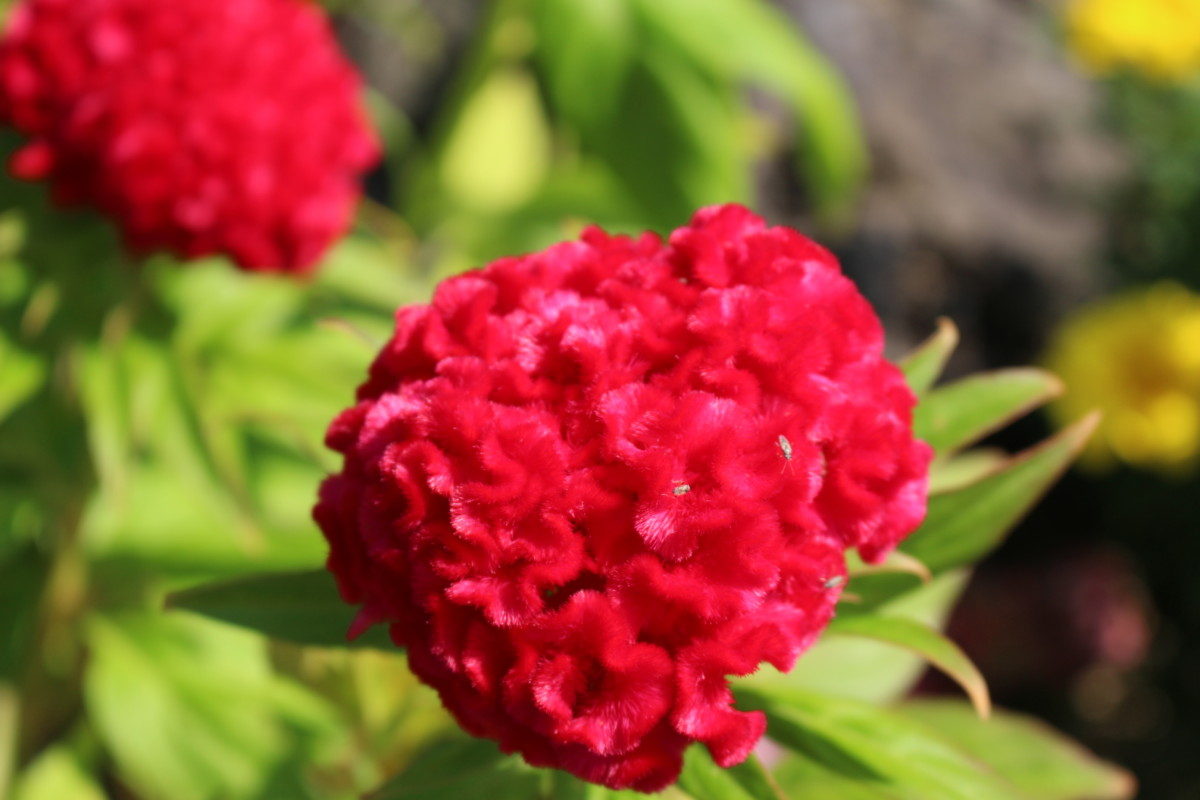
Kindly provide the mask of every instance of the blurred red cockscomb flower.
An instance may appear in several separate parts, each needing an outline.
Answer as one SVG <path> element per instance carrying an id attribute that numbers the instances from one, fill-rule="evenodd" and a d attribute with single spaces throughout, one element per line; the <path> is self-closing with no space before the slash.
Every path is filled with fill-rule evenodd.
<path id="1" fill-rule="evenodd" d="M 930 449 L 912 437 L 911 414 L 915 401 L 900 372 L 882 358 L 882 326 L 828 252 L 792 230 L 770 227 L 740 206 L 706 208 L 665 243 L 651 233 L 632 240 L 590 228 L 581 239 L 446 280 L 429 305 L 401 308 L 394 337 L 379 354 L 354 406 L 333 422 L 327 443 L 345 456 L 344 470 L 324 483 L 315 514 L 331 545 L 329 564 L 347 601 L 363 605 L 355 630 L 385 621 L 418 675 L 435 689 L 463 726 L 540 766 L 557 767 L 613 788 L 660 789 L 678 776 L 684 747 L 698 740 L 726 767 L 744 759 L 765 730 L 763 715 L 735 710 L 727 676 L 749 674 L 764 661 L 786 671 L 829 621 L 845 574 L 845 549 L 879 560 L 922 520 Z"/>
<path id="2" fill-rule="evenodd" d="M 15 7 L 0 46 L 0 118 L 30 139 L 12 158 L 10 168 L 18 178 L 48 180 L 60 205 L 90 205 L 116 221 L 129 248 L 140 254 L 164 249 L 188 258 L 225 253 L 245 269 L 299 272 L 311 267 L 348 225 L 360 193 L 359 177 L 379 159 L 380 149 L 361 107 L 361 80 L 339 50 L 324 15 L 308 0 L 24 0 Z"/>

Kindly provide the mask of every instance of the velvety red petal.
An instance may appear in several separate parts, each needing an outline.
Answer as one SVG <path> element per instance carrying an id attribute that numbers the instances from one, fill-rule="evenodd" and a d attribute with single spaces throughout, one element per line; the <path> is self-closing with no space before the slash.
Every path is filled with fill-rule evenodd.
<path id="1" fill-rule="evenodd" d="M 418 677 L 435 688 L 462 726 L 539 766 L 555 767 L 614 789 L 659 790 L 677 777 L 687 745 L 702 742 L 724 767 L 743 760 L 764 732 L 764 717 L 735 709 L 728 679 L 768 663 L 787 671 L 827 626 L 844 583 L 846 549 L 879 559 L 919 524 L 924 514 L 929 448 L 912 438 L 913 397 L 898 370 L 883 359 L 882 330 L 872 311 L 827 251 L 791 230 L 768 227 L 746 209 L 727 205 L 704 210 L 668 240 L 611 236 L 598 229 L 534 255 L 506 259 L 442 284 L 431 305 L 400 310 L 395 336 L 377 357 L 355 407 L 333 422 L 327 441 L 345 457 L 343 472 L 326 482 L 315 514 L 331 545 L 330 564 L 348 601 L 363 605 L 362 622 L 389 623 Z"/>
<path id="2" fill-rule="evenodd" d="M 330 25 L 314 3 L 297 0 L 20 0 L 0 44 L 0 120 L 29 137 L 32 143 L 17 154 L 9 167 L 18 178 L 49 181 L 53 198 L 64 205 L 89 205 L 116 222 L 129 248 L 139 253 L 165 250 L 187 258 L 223 253 L 248 270 L 303 272 L 309 270 L 348 228 L 360 195 L 360 176 L 379 161 L 381 149 L 361 102 L 361 79 L 339 50 Z"/>

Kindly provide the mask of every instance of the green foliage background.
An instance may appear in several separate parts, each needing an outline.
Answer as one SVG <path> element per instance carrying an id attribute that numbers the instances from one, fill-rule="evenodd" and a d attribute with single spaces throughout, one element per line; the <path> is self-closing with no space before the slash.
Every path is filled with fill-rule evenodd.
<path id="1" fill-rule="evenodd" d="M 0 656 L 0 792 L 21 800 L 136 798 L 148 800 L 338 800 L 381 786 L 377 798 L 605 798 L 619 795 L 503 757 L 489 744 L 466 740 L 384 642 L 341 648 L 348 616 L 321 567 L 326 547 L 308 516 L 317 483 L 335 464 L 320 443 L 325 425 L 347 403 L 400 305 L 425 300 L 436 278 L 500 254 L 538 247 L 572 233 L 584 219 L 619 229 L 669 229 L 707 202 L 752 201 L 750 167 L 762 148 L 763 124 L 745 97 L 751 84 L 774 95 L 795 119 L 795 164 L 826 232 L 848 224 L 867 161 L 853 105 L 838 75 L 782 17 L 759 0 L 497 0 L 466 58 L 431 135 L 418 139 L 400 112 L 373 96 L 396 190 L 393 204 L 366 203 L 359 224 L 310 282 L 240 273 L 219 259 L 183 266 L 166 257 L 131 264 L 104 223 L 86 214 L 49 209 L 42 189 L 0 180 Z M 1087 421 L 1019 457 L 965 448 L 1055 393 L 1054 379 L 1034 371 L 999 373 L 931 390 L 956 338 L 946 326 L 906 364 L 914 388 L 925 395 L 917 427 L 939 449 L 929 521 L 884 568 L 857 567 L 837 623 L 790 677 L 766 671 L 739 683 L 740 703 L 766 710 L 780 757 L 724 772 L 694 747 L 679 785 L 664 796 L 697 800 L 805 798 L 1120 798 L 1131 791 L 1128 778 L 1027 719 L 1002 713 L 986 723 L 964 702 L 901 701 L 927 660 L 959 681 L 982 712 L 989 706 L 982 678 L 957 647 L 937 633 L 967 574 L 1070 462 L 1087 433 Z"/>

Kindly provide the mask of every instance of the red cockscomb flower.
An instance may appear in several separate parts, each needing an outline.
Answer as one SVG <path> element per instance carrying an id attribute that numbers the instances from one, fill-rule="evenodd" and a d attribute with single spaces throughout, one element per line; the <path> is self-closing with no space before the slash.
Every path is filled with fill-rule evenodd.
<path id="1" fill-rule="evenodd" d="M 360 106 L 360 78 L 340 53 L 322 12 L 305 0 L 23 0 L 14 10 L 0 47 L 0 119 L 29 137 L 29 143 L 12 158 L 11 171 L 23 179 L 47 179 L 59 204 L 92 206 L 117 221 L 129 248 L 139 253 L 167 250 L 188 258 L 224 253 L 249 270 L 304 271 L 346 230 L 359 194 L 359 176 L 379 159 L 379 147 Z"/>
<path id="2" fill-rule="evenodd" d="M 722 766 L 743 760 L 764 731 L 763 716 L 734 709 L 727 677 L 751 673 L 763 661 L 787 671 L 830 620 L 845 572 L 844 551 L 856 547 L 869 561 L 881 558 L 922 520 L 930 449 L 911 435 L 913 397 L 899 371 L 882 358 L 882 329 L 874 313 L 828 252 L 789 228 L 770 228 L 741 206 L 707 208 L 668 239 L 612 237 L 597 229 L 535 255 L 506 259 L 440 284 L 431 305 L 401 308 L 395 335 L 378 356 L 354 406 L 333 422 L 327 443 L 345 456 L 344 470 L 325 482 L 315 514 L 331 545 L 330 566 L 347 601 L 363 605 L 355 630 L 386 622 L 413 667 L 470 733 L 492 738 L 536 765 L 557 767 L 608 787 L 656 790 L 676 779 L 687 744 L 702 741 Z"/>

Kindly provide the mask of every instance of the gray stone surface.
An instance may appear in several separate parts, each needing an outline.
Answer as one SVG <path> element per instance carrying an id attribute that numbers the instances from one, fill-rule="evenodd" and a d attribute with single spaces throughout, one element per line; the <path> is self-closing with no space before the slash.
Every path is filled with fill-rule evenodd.
<path id="1" fill-rule="evenodd" d="M 1056 39 L 1053 18 L 1045 4 L 1010 0 L 777 0 L 846 75 L 861 105 L 874 161 L 871 184 L 864 200 L 860 229 L 849 249 L 850 266 L 894 320 L 918 325 L 935 313 L 952 313 L 972 332 L 983 335 L 990 324 L 1008 325 L 1013 353 L 992 353 L 988 361 L 1022 357 L 1021 350 L 1035 349 L 1039 331 L 1061 308 L 1095 286 L 1103 234 L 1102 197 L 1123 169 L 1121 152 L 1100 132 L 1097 88 L 1076 71 Z"/>

